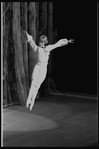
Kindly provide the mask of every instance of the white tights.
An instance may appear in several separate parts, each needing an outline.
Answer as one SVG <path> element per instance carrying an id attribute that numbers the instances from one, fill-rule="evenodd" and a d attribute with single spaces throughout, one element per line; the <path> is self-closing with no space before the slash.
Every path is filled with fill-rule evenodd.
<path id="1" fill-rule="evenodd" d="M 27 109 L 30 103 L 30 109 L 31 111 L 34 104 L 35 99 L 39 89 L 46 76 L 47 68 L 44 66 L 42 66 L 36 65 L 33 72 L 32 77 L 32 81 L 31 86 L 28 97 L 26 104 Z"/>

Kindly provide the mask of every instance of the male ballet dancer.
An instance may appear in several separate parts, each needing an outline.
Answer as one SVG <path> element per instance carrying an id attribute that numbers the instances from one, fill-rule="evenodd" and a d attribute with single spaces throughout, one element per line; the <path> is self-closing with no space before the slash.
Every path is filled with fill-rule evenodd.
<path id="1" fill-rule="evenodd" d="M 31 86 L 30 88 L 28 97 L 26 103 L 26 107 L 28 108 L 30 104 L 30 110 L 32 110 L 34 103 L 36 97 L 39 89 L 46 76 L 47 70 L 48 61 L 50 52 L 54 49 L 68 44 L 69 43 L 73 43 L 73 39 L 67 40 L 66 38 L 64 39 L 59 40 L 57 43 L 50 45 L 46 45 L 48 44 L 48 40 L 46 36 L 44 35 L 43 35 L 40 37 L 39 46 L 36 45 L 34 41 L 32 36 L 27 33 L 28 32 L 24 31 L 25 36 L 27 41 L 31 46 L 34 51 L 36 59 L 36 63 L 32 74 L 32 79 Z"/>

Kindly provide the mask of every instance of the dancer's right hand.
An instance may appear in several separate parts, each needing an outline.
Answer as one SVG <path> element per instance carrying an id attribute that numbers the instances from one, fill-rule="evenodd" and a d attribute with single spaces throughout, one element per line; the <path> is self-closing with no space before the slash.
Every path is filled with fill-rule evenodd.
<path id="1" fill-rule="evenodd" d="M 23 35 L 25 40 L 29 40 L 28 39 L 27 33 L 28 34 L 26 31 L 22 31 L 22 35 Z"/>
<path id="2" fill-rule="evenodd" d="M 23 31 L 23 34 L 25 38 L 26 41 L 27 39 L 27 42 L 33 40 L 32 36 L 30 35 L 25 31 Z"/>

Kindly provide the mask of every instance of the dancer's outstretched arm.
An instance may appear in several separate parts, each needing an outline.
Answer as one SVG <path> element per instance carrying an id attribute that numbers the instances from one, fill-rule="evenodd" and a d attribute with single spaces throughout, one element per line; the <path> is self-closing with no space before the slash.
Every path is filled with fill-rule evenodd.
<path id="1" fill-rule="evenodd" d="M 74 39 L 67 40 L 66 38 L 64 39 L 62 39 L 57 42 L 57 43 L 50 45 L 49 44 L 46 48 L 47 51 L 50 51 L 56 48 L 67 45 L 69 43 L 73 43 Z"/>
<path id="2" fill-rule="evenodd" d="M 23 31 L 23 33 L 27 42 L 31 45 L 31 46 L 36 52 L 37 46 L 34 41 L 32 36 L 30 35 L 25 31 Z"/>

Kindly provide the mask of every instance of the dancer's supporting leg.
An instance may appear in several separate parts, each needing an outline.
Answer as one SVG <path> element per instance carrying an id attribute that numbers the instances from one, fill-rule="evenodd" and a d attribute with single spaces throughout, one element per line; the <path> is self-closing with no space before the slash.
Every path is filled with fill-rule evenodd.
<path id="1" fill-rule="evenodd" d="M 31 105 L 31 99 L 35 91 L 35 87 L 37 80 L 37 79 L 39 75 L 39 67 L 36 65 L 33 72 L 32 77 L 31 88 L 30 88 L 28 97 L 26 103 L 26 105 L 27 109 L 30 103 Z"/>
<path id="2" fill-rule="evenodd" d="M 35 86 L 36 80 L 32 80 L 31 87 L 29 93 L 28 98 L 26 102 L 26 106 L 28 109 L 29 104 L 31 104 L 32 97 L 35 89 Z"/>
<path id="3" fill-rule="evenodd" d="M 39 89 L 46 76 L 46 71 L 42 72 L 44 73 L 41 73 L 37 80 L 36 84 L 35 85 L 34 93 L 32 97 L 32 101 L 30 106 L 30 110 L 32 110 L 34 103 L 36 97 Z"/>
<path id="4" fill-rule="evenodd" d="M 30 107 L 30 110 L 32 110 L 36 97 L 39 89 L 36 85 L 33 92 L 35 93 L 32 95 Z"/>

